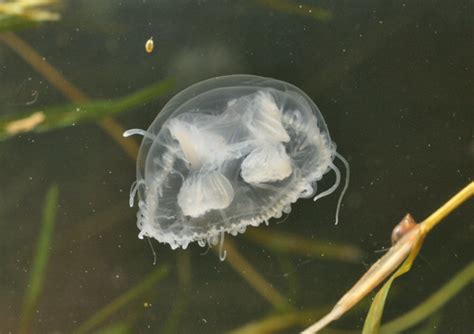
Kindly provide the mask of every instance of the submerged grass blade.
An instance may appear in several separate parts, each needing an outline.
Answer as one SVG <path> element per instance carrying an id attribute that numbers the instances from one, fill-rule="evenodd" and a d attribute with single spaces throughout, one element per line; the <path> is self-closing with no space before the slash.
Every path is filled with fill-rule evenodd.
<path id="1" fill-rule="evenodd" d="M 89 332 L 90 331 L 112 315 L 125 306 L 136 299 L 146 291 L 154 286 L 167 275 L 169 271 L 167 266 L 161 266 L 146 277 L 138 284 L 113 300 L 108 304 L 98 311 L 87 320 L 78 328 L 73 332 L 76 334 Z"/>
<path id="2" fill-rule="evenodd" d="M 120 322 L 104 328 L 102 328 L 94 332 L 94 334 L 122 334 L 133 333 L 133 331 L 130 327 L 130 325 L 126 322 Z"/>
<path id="3" fill-rule="evenodd" d="M 288 233 L 275 231 L 271 231 L 268 229 L 263 230 L 253 229 L 249 229 L 244 235 L 244 237 L 268 248 L 277 251 L 297 253 L 298 254 L 308 256 L 313 256 L 324 259 L 339 260 L 339 261 L 356 263 L 361 260 L 363 254 L 360 249 L 352 245 L 340 244 L 333 242 L 325 242 L 311 239 Z"/>
<path id="4" fill-rule="evenodd" d="M 377 295 L 371 307 L 365 323 L 363 333 L 378 333 L 382 314 L 386 298 L 391 285 L 394 279 L 410 270 L 411 266 L 419 251 L 425 237 L 431 230 L 435 226 L 450 213 L 474 195 L 474 182 L 471 182 L 421 223 L 413 226 L 409 231 L 404 234 L 402 238 L 393 245 L 385 255 L 381 257 L 337 303 L 329 313 L 311 326 L 304 330 L 303 333 L 308 334 L 316 333 L 325 327 L 334 320 L 338 319 L 349 310 L 391 274 L 392 275 Z"/>
<path id="5" fill-rule="evenodd" d="M 223 247 L 227 252 L 226 262 L 253 288 L 266 300 L 277 309 L 285 309 L 292 308 L 285 297 L 256 270 L 239 252 L 232 241 L 228 237 L 224 243 Z M 217 253 L 219 253 L 218 248 L 211 248 Z"/>
<path id="6" fill-rule="evenodd" d="M 191 264 L 190 253 L 178 251 L 176 258 L 177 261 L 176 265 L 178 270 L 177 272 L 179 285 L 177 293 L 169 316 L 160 332 L 163 334 L 171 334 L 179 332 L 179 326 L 182 322 L 182 318 L 188 306 L 190 299 L 190 293 L 192 281 L 192 268 Z"/>
<path id="7" fill-rule="evenodd" d="M 421 248 L 423 238 L 421 237 L 414 246 L 411 251 L 408 257 L 395 273 L 391 276 L 376 295 L 372 303 L 365 321 L 362 333 L 365 334 L 369 334 L 378 333 L 380 328 L 380 324 L 386 299 L 389 291 L 394 280 L 398 277 L 404 274 L 410 270 L 415 259 Z"/>
<path id="8" fill-rule="evenodd" d="M 124 334 L 133 333 L 128 323 L 124 322 L 120 322 L 107 327 L 106 327 L 94 332 L 94 334 Z"/>
<path id="9" fill-rule="evenodd" d="M 41 294 L 44 282 L 45 273 L 49 258 L 53 236 L 58 199 L 58 195 L 59 191 L 57 186 L 52 186 L 48 191 L 43 209 L 43 213 L 41 229 L 39 235 L 39 239 L 34 254 L 35 254 L 27 290 L 22 310 L 20 321 L 19 333 L 29 333 L 30 331 L 31 322 Z"/>
<path id="10" fill-rule="evenodd" d="M 409 256 L 401 266 L 388 280 L 377 294 L 370 308 L 364 324 L 363 334 L 374 333 L 379 333 L 381 320 L 386 299 L 391 286 L 394 280 L 398 277 L 409 271 L 422 245 L 424 237 L 430 232 L 432 228 L 438 224 L 445 217 L 465 201 L 474 195 L 474 182 L 471 182 L 421 223 L 419 224 L 420 236 L 416 244 L 411 251 Z"/>
<path id="11" fill-rule="evenodd" d="M 0 2 L 0 31 L 9 31 L 18 26 L 20 22 L 34 24 L 35 22 L 56 21 L 60 19 L 60 15 L 57 13 L 41 7 L 51 4 L 56 3 L 56 1 L 23 1 L 18 0 L 8 1 L 9 0 Z"/>
<path id="12" fill-rule="evenodd" d="M 41 111 L 37 110 L 32 112 L 11 115 L 7 115 L 0 117 L 0 140 L 8 138 L 19 133 L 32 131 L 39 132 L 49 131 L 55 129 L 79 124 L 83 122 L 88 122 L 97 121 L 105 117 L 125 111 L 143 104 L 165 94 L 171 90 L 174 84 L 173 80 L 168 79 L 157 83 L 124 97 L 113 100 L 98 100 L 87 102 L 51 107 Z"/>
<path id="13" fill-rule="evenodd" d="M 282 314 L 279 313 L 267 316 L 262 319 L 257 320 L 244 325 L 229 332 L 228 334 L 252 334 L 257 333 L 261 334 L 281 332 L 297 326 L 302 326 L 309 325 L 311 321 L 310 319 L 321 316 L 326 310 L 322 308 L 323 309 L 318 309 L 303 311 L 289 311 Z"/>
<path id="14" fill-rule="evenodd" d="M 25 41 L 18 36 L 11 32 L 0 33 L 0 41 L 6 44 L 11 50 L 15 52 L 29 64 L 35 70 L 41 75 L 53 86 L 66 97 L 74 103 L 79 104 L 85 103 L 90 100 L 86 94 L 68 80 L 53 66 L 33 48 Z M 125 140 L 122 136 L 124 130 L 112 117 L 104 117 L 98 122 L 99 126 L 111 136 L 130 158 L 135 159 L 138 152 L 138 144 L 133 140 Z"/>
<path id="15" fill-rule="evenodd" d="M 412 327 L 428 317 L 438 310 L 447 302 L 463 289 L 466 286 L 474 282 L 474 262 L 471 262 L 446 284 L 415 308 L 403 315 L 387 323 L 380 328 L 380 332 L 386 334 L 400 332 Z"/>
<path id="16" fill-rule="evenodd" d="M 60 19 L 60 15 L 57 13 L 44 8 L 46 6 L 57 3 L 57 1 L 49 0 L 38 1 L 38 0 L 31 1 L 19 0 L 14 0 L 10 1 L 0 1 L 0 32 L 12 31 L 36 26 L 38 23 L 48 21 L 56 21 Z"/>
<path id="17" fill-rule="evenodd" d="M 441 314 L 437 313 L 436 313 L 430 317 L 427 322 L 412 332 L 412 334 L 435 334 L 439 332 L 439 328 L 442 318 Z M 396 332 L 390 332 L 391 334 Z"/>
<path id="18" fill-rule="evenodd" d="M 33 21 L 23 17 L 15 16 L 3 16 L 5 17 L 0 17 L 0 33 L 3 32 L 20 30 L 35 27 L 38 25 L 38 22 Z"/>

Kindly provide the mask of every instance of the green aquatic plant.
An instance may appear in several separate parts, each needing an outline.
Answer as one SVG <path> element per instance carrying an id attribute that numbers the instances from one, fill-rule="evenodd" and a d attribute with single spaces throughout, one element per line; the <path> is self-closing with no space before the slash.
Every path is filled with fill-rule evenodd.
<path id="1" fill-rule="evenodd" d="M 384 307 L 387 296 L 393 281 L 398 277 L 409 271 L 422 246 L 424 239 L 433 228 L 443 219 L 455 209 L 474 195 L 474 182 L 471 182 L 421 223 L 417 225 L 408 214 L 395 229 L 392 235 L 392 240 L 394 244 L 384 256 L 383 256 L 373 265 L 369 269 L 337 303 L 331 311 L 318 321 L 303 331 L 304 334 L 310 334 L 318 332 L 333 321 L 338 319 L 372 291 L 377 286 L 391 274 L 392 274 L 380 291 L 376 295 L 368 313 L 364 326 L 363 333 L 366 334 L 379 333 L 381 320 Z M 398 228 L 408 226 L 401 234 L 397 235 L 399 231 Z M 468 277 L 472 280 L 468 271 Z"/>
<path id="2" fill-rule="evenodd" d="M 58 187 L 55 185 L 50 187 L 47 193 L 43 207 L 43 216 L 39 236 L 34 253 L 35 254 L 33 262 L 21 313 L 18 333 L 29 333 L 32 331 L 31 326 L 32 321 L 40 300 L 46 277 L 46 271 L 49 260 L 53 242 L 54 229 L 58 205 L 59 192 Z M 82 333 L 89 332 L 115 313 L 137 299 L 155 286 L 160 281 L 168 275 L 169 271 L 167 265 L 161 265 L 133 287 L 116 298 L 101 309 L 97 311 L 76 330 L 75 333 Z M 99 331 L 101 333 L 124 333 L 128 332 L 131 324 L 126 322 L 123 322 Z M 131 322 L 139 316 L 135 316 Z"/>
<path id="3" fill-rule="evenodd" d="M 58 0 L 7 0 L 0 3 L 0 32 L 17 30 L 31 27 L 37 25 L 38 23 L 50 21 L 56 21 L 60 19 L 60 14 L 56 12 L 49 10 L 49 6 L 57 4 Z"/>
<path id="4" fill-rule="evenodd" d="M 345 262 L 357 263 L 363 258 L 363 252 L 356 246 L 320 240 L 314 240 L 298 235 L 278 231 L 251 229 L 243 237 L 247 239 L 274 251 L 298 254 L 328 260 L 335 260 Z"/>
<path id="5" fill-rule="evenodd" d="M 307 310 L 303 311 L 291 310 L 287 312 L 268 315 L 259 320 L 251 322 L 228 332 L 228 334 L 253 334 L 257 333 L 262 334 L 266 334 L 277 333 L 283 331 L 288 330 L 297 326 L 306 326 L 310 324 L 309 319 L 323 315 L 326 310 L 322 307 L 317 309 Z"/>
<path id="6" fill-rule="evenodd" d="M 88 319 L 79 326 L 73 333 L 77 334 L 90 332 L 90 331 L 98 326 L 105 320 L 124 307 L 157 285 L 157 283 L 167 276 L 169 272 L 168 266 L 164 265 L 160 265 L 160 267 L 156 269 L 146 276 L 143 280 L 127 291 L 113 300 L 101 309 L 97 311 Z"/>
<path id="7" fill-rule="evenodd" d="M 357 302 L 375 288 L 377 284 L 373 283 L 374 277 L 374 267 L 376 272 L 380 272 L 381 268 L 387 269 L 380 280 L 387 277 L 396 270 L 376 295 L 372 303 L 364 325 L 363 333 L 378 333 L 385 334 L 398 333 L 411 328 L 427 319 L 438 322 L 439 318 L 436 312 L 465 287 L 474 282 L 474 262 L 469 263 L 466 267 L 459 272 L 447 283 L 418 305 L 404 314 L 382 325 L 381 320 L 385 302 L 392 284 L 395 279 L 408 271 L 416 257 L 424 239 L 431 229 L 439 223 L 446 215 L 474 195 L 474 183 L 471 183 L 421 223 L 416 225 L 398 240 L 402 243 L 396 248 L 392 246 L 392 251 L 382 257 L 383 261 L 378 261 L 363 277 L 338 303 L 330 312 L 319 321 L 306 329 L 303 333 L 315 333 L 322 329 L 332 320 L 336 320 L 335 315 L 341 315 L 352 308 L 360 308 L 366 304 L 367 300 L 357 306 Z M 308 326 L 315 317 L 322 317 L 330 308 L 325 306 L 317 309 L 303 311 L 288 309 L 278 313 L 266 316 L 262 319 L 253 321 L 231 331 L 232 334 L 263 333 L 272 333 L 285 330 L 299 326 Z M 354 331 L 344 331 L 327 329 L 327 333 L 357 333 Z M 427 326 L 422 333 L 432 333 L 432 326 Z M 393 260 L 395 256 L 396 261 L 387 266 L 387 258 Z M 396 263 L 403 263 L 398 267 Z"/>
<path id="8" fill-rule="evenodd" d="M 58 195 L 59 191 L 57 186 L 53 186 L 48 189 L 43 208 L 43 214 L 39 236 L 34 253 L 34 258 L 22 310 L 20 317 L 20 322 L 19 333 L 29 333 L 31 328 L 31 323 L 42 292 L 46 274 L 46 270 L 50 255 L 51 246 L 53 239 L 54 229 L 56 218 L 56 214 L 58 203 Z"/>
<path id="9" fill-rule="evenodd" d="M 384 334 L 397 333 L 408 329 L 416 325 L 436 312 L 465 287 L 474 282 L 474 262 L 472 262 L 459 272 L 449 281 L 443 286 L 420 304 L 403 315 L 382 325 L 380 328 L 380 333 Z M 373 321 L 368 316 L 367 321 Z M 378 293 L 385 293 L 382 290 Z"/>
<path id="10" fill-rule="evenodd" d="M 89 97 L 65 77 L 39 53 L 25 41 L 14 33 L 8 32 L 6 33 L 0 33 L 0 41 L 7 45 L 10 49 L 17 53 L 27 63 L 36 71 L 41 75 L 54 87 L 72 102 L 76 106 L 85 104 L 92 101 Z M 134 160 L 138 152 L 138 144 L 133 141 L 125 141 L 121 134 L 125 131 L 112 117 L 104 115 L 97 119 L 97 124 L 114 139 L 131 158 Z M 17 120 L 21 123 L 14 123 L 14 128 L 27 129 L 33 124 L 32 128 L 34 128 L 43 122 L 46 118 L 43 112 L 39 111 L 25 116 L 32 117 L 32 120 L 28 118 Z M 136 98 L 140 99 L 142 97 L 140 93 L 147 93 L 141 90 L 136 96 L 129 96 L 128 102 L 136 101 Z M 120 104 L 126 108 L 131 108 L 131 105 L 127 104 L 125 100 Z M 169 79 L 168 83 L 172 86 L 173 80 Z M 150 99 L 156 98 L 156 95 L 149 96 Z M 138 101 L 138 103 L 144 103 L 149 100 Z"/>
<path id="11" fill-rule="evenodd" d="M 191 271 L 192 273 L 190 253 L 185 251 L 178 251 L 176 258 L 177 275 L 178 283 L 178 290 L 169 315 L 160 333 L 169 334 L 177 333 L 182 319 L 182 317 L 190 302 L 189 292 L 191 291 L 192 280 Z"/>
<path id="12" fill-rule="evenodd" d="M 82 103 L 76 103 L 60 106 L 54 106 L 41 110 L 4 115 L 0 117 L 0 140 L 5 140 L 20 133 L 29 132 L 43 132 L 65 127 L 77 125 L 86 122 L 91 122 L 98 121 L 107 116 L 111 116 L 142 105 L 155 99 L 165 94 L 171 90 L 173 86 L 173 80 L 165 80 L 149 86 L 124 97 L 110 100 L 94 100 Z"/>

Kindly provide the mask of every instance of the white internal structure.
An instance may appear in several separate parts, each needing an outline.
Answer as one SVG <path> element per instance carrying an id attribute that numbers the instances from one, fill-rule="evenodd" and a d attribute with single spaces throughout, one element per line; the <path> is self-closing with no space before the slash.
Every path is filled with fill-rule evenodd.
<path id="1" fill-rule="evenodd" d="M 262 90 L 250 97 L 246 96 L 242 101 L 236 100 L 230 102 L 228 108 L 223 114 L 210 117 L 203 116 L 201 121 L 195 117 L 178 117 L 170 120 L 168 127 L 171 135 L 179 144 L 181 158 L 188 163 L 189 173 L 178 193 L 178 203 L 185 216 L 197 218 L 211 210 L 224 209 L 229 206 L 233 199 L 234 195 L 232 184 L 220 170 L 226 162 L 245 156 L 241 166 L 241 176 L 246 183 L 259 183 L 280 181 L 290 176 L 292 169 L 291 159 L 286 152 L 282 143 L 288 142 L 290 138 L 282 124 L 282 112 L 278 108 L 271 94 Z M 247 129 L 242 129 L 240 138 L 226 138 L 227 132 L 223 133 L 223 128 L 227 130 L 227 125 L 231 122 L 235 122 L 236 115 L 247 123 Z M 235 108 L 240 108 L 243 102 L 247 108 L 243 111 Z"/>

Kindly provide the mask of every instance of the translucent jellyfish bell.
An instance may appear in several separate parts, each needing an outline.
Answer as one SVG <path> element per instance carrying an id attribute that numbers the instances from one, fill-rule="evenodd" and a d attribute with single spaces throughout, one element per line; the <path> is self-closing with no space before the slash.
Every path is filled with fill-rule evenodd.
<path id="1" fill-rule="evenodd" d="M 349 180 L 349 168 L 347 162 L 336 151 L 323 117 L 314 102 L 303 92 L 291 84 L 273 79 L 247 75 L 232 75 L 207 80 L 189 87 L 172 98 L 158 115 L 147 131 L 136 129 L 125 131 L 124 136 L 139 134 L 144 136 L 140 149 L 137 165 L 137 182 L 131 187 L 130 204 L 134 203 L 134 196 L 138 192 L 138 216 L 139 237 L 149 237 L 170 245 L 172 249 L 180 247 L 185 248 L 192 242 L 197 241 L 199 245 L 214 245 L 223 241 L 224 233 L 236 235 L 245 231 L 247 226 L 257 226 L 273 217 L 280 217 L 283 212 L 289 213 L 291 205 L 300 198 L 314 196 L 316 192 L 316 182 L 331 169 L 336 173 L 336 181 L 331 188 L 315 196 L 316 200 L 333 192 L 340 184 L 340 173 L 332 160 L 337 156 L 343 161 L 347 169 L 346 181 L 336 209 L 336 224 L 341 201 Z"/>

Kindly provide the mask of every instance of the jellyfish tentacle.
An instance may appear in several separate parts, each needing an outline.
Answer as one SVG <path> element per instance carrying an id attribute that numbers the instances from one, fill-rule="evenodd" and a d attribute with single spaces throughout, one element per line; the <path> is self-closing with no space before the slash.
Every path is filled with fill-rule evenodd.
<path id="1" fill-rule="evenodd" d="M 313 186 L 311 183 L 309 183 L 305 185 L 303 190 L 300 194 L 300 197 L 305 198 L 311 197 L 311 196 L 317 192 L 316 182 L 315 184 L 314 182 L 314 189 Z"/>
<path id="2" fill-rule="evenodd" d="M 139 187 L 139 186 L 143 186 L 145 185 L 145 181 L 144 180 L 140 180 L 138 181 L 134 181 L 131 186 L 129 196 L 129 206 L 132 207 L 133 207 L 134 203 L 134 200 Z"/>
<path id="3" fill-rule="evenodd" d="M 152 252 L 153 256 L 153 265 L 156 265 L 157 259 L 157 255 L 155 250 L 152 244 L 152 241 L 150 237 L 146 236 L 146 238 L 148 242 Z"/>
<path id="4" fill-rule="evenodd" d="M 133 208 L 134 200 L 137 190 L 138 186 L 137 185 L 137 181 L 134 181 L 131 186 L 130 188 L 129 197 L 129 206 Z"/>
<path id="5" fill-rule="evenodd" d="M 152 140 L 153 140 L 157 137 L 155 135 L 145 130 L 141 129 L 128 129 L 130 130 L 126 130 L 123 134 L 123 137 L 128 137 L 134 135 L 140 135 L 146 138 L 148 138 Z"/>
<path id="6" fill-rule="evenodd" d="M 337 152 L 335 152 L 335 156 L 344 164 L 346 171 L 345 181 L 343 189 L 339 197 L 336 210 L 336 218 L 335 223 L 337 226 L 338 222 L 338 218 L 342 200 L 348 188 L 350 179 L 350 167 L 348 162 L 342 155 Z"/>
<path id="7" fill-rule="evenodd" d="M 223 229 L 220 233 L 219 238 L 219 257 L 220 261 L 224 261 L 226 257 L 227 251 L 223 249 L 224 242 L 225 232 Z"/>
<path id="8" fill-rule="evenodd" d="M 347 161 L 343 156 L 336 152 L 335 153 L 335 157 L 342 161 L 345 167 L 346 171 L 346 177 L 344 186 L 342 191 L 338 199 L 335 216 L 335 225 L 337 225 L 339 220 L 339 214 L 342 201 L 344 195 L 347 189 L 349 184 L 350 170 L 349 165 Z M 333 193 L 337 189 L 340 184 L 341 178 L 341 173 L 339 169 L 332 161 L 329 165 L 330 169 L 334 171 L 336 176 L 336 179 L 334 183 L 330 188 L 315 196 L 313 200 L 316 201 L 321 198 L 325 197 Z"/>
<path id="9" fill-rule="evenodd" d="M 207 255 L 207 254 L 209 251 L 211 247 L 210 244 L 207 243 L 207 249 L 203 252 L 199 254 L 202 256 Z M 203 240 L 203 241 L 206 245 L 206 241 Z M 203 245 L 202 247 L 204 247 Z"/>
<path id="10" fill-rule="evenodd" d="M 335 166 L 332 162 L 330 163 L 329 164 L 329 168 L 335 172 L 336 178 L 336 179 L 333 185 L 328 189 L 315 196 L 313 199 L 315 202 L 321 198 L 325 197 L 331 194 L 336 190 L 340 183 L 341 175 L 341 174 L 337 166 Z"/>

